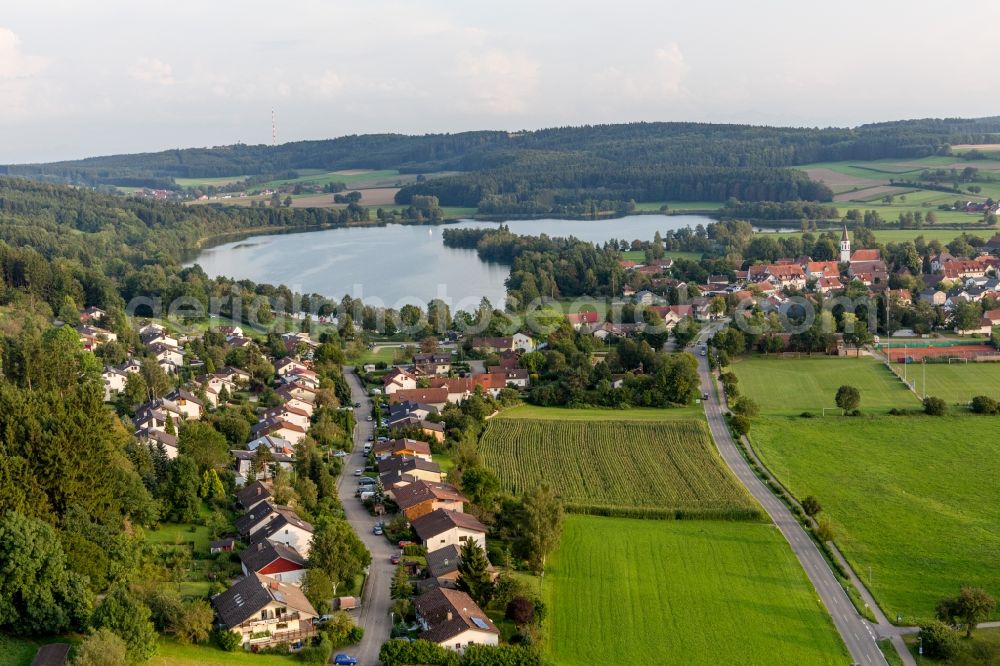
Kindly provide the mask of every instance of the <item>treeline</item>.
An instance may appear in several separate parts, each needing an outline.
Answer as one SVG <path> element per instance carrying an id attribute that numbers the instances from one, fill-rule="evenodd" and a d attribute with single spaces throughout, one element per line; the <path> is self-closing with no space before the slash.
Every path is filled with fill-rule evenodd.
<path id="1" fill-rule="evenodd" d="M 637 123 L 556 128 L 514 133 L 487 131 L 411 136 L 395 134 L 352 135 L 330 140 L 294 142 L 279 146 L 239 145 L 100 157 L 46 164 L 0 166 L 1 173 L 94 186 L 127 183 L 149 187 L 163 186 L 176 178 L 220 177 L 238 175 L 265 176 L 303 169 L 395 168 L 405 173 L 429 173 L 448 170 L 490 175 L 484 182 L 435 190 L 416 188 L 415 193 L 437 195 L 444 205 L 475 206 L 488 195 L 518 194 L 534 190 L 571 198 L 553 205 L 579 203 L 585 200 L 724 200 L 731 196 L 745 200 L 828 200 L 821 191 L 799 191 L 787 182 L 792 177 L 766 173 L 812 162 L 893 157 L 917 158 L 947 152 L 949 144 L 987 142 L 1000 130 L 1000 117 L 976 119 L 923 119 L 865 125 L 854 128 L 792 128 L 694 123 Z M 490 187 L 490 177 L 506 178 L 507 173 L 521 174 L 522 182 L 546 175 L 546 182 L 519 187 Z M 700 168 L 721 170 L 702 172 L 689 181 L 678 175 Z M 482 189 L 477 196 L 461 190 Z"/>
<path id="2" fill-rule="evenodd" d="M 733 199 L 727 201 L 725 206 L 720 211 L 722 216 L 726 217 L 761 220 L 826 220 L 839 218 L 839 210 L 834 206 L 826 205 L 813 201 L 786 201 L 782 202 L 766 201 L 740 201 Z"/>
<path id="3" fill-rule="evenodd" d="M 516 214 L 526 212 L 539 213 L 554 212 L 563 207 L 603 200 L 613 202 L 674 200 L 687 201 L 725 201 L 731 198 L 751 201 L 832 200 L 832 193 L 826 185 L 811 181 L 805 173 L 788 169 L 761 167 L 678 166 L 661 163 L 647 164 L 619 163 L 606 159 L 570 154 L 559 160 L 529 154 L 501 170 L 463 174 L 415 183 L 402 188 L 396 195 L 396 203 L 407 204 L 413 196 L 430 194 L 438 197 L 443 205 L 480 207 L 492 212 Z"/>

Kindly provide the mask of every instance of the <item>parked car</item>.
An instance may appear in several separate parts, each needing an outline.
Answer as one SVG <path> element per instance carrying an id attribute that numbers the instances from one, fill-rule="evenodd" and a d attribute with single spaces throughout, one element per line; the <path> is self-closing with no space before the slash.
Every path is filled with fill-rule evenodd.
<path id="1" fill-rule="evenodd" d="M 703 400 L 707 400 L 709 399 L 709 395 L 707 392 L 703 392 L 702 397 Z"/>
<path id="2" fill-rule="evenodd" d="M 323 624 L 330 621 L 333 615 L 325 614 L 316 618 L 313 622 L 315 624 Z"/>
<path id="3" fill-rule="evenodd" d="M 339 666 L 355 666 L 358 664 L 358 660 L 354 657 L 347 654 L 340 653 L 336 655 L 333 663 Z"/>
<path id="4" fill-rule="evenodd" d="M 398 547 L 401 549 L 405 548 L 405 546 L 411 545 L 415 545 L 415 542 L 407 540 L 402 540 L 398 542 Z"/>
<path id="5" fill-rule="evenodd" d="M 369 442 L 373 442 L 374 438 L 374 436 L 373 435 L 369 435 L 367 438 L 368 443 Z"/>
<path id="6" fill-rule="evenodd" d="M 353 404 L 354 408 L 359 408 L 361 407 L 361 403 L 359 402 L 354 402 Z"/>
<path id="7" fill-rule="evenodd" d="M 357 468 L 354 472 L 354 476 L 358 477 L 362 476 L 363 472 L 363 468 Z"/>
<path id="8" fill-rule="evenodd" d="M 343 458 L 349 456 L 348 452 L 340 450 L 333 452 L 333 457 Z"/>
<path id="9" fill-rule="evenodd" d="M 400 563 L 401 559 L 401 555 L 399 554 L 395 554 L 390 557 L 390 563 L 393 565 L 397 565 Z"/>
<path id="10" fill-rule="evenodd" d="M 383 535 L 384 531 L 382 526 L 381 524 L 377 524 L 372 528 L 372 533 L 379 536 Z"/>
<path id="11" fill-rule="evenodd" d="M 373 417 L 370 415 L 368 415 L 366 419 L 366 420 L 370 422 L 373 421 Z"/>
<path id="12" fill-rule="evenodd" d="M 369 477 L 362 477 L 357 484 L 360 486 L 365 486 L 369 485 L 373 486 L 376 485 L 376 479 Z"/>

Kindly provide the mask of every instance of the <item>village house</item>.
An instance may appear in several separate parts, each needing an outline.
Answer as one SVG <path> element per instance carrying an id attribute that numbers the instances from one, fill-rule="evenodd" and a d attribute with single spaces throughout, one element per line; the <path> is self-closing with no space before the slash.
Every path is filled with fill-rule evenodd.
<path id="1" fill-rule="evenodd" d="M 401 420 L 409 418 L 415 418 L 419 420 L 425 419 L 432 414 L 437 413 L 437 409 L 429 405 L 406 401 L 389 405 L 389 412 L 387 422 L 390 427 Z"/>
<path id="2" fill-rule="evenodd" d="M 262 415 L 262 420 L 271 419 L 275 419 L 297 425 L 308 431 L 311 420 L 310 412 L 284 404 L 264 411 Z"/>
<path id="3" fill-rule="evenodd" d="M 250 510 L 262 502 L 268 500 L 273 496 L 269 485 L 259 480 L 235 492 L 236 502 L 239 507 L 246 511 Z"/>
<path id="4" fill-rule="evenodd" d="M 262 541 L 244 550 L 240 555 L 241 567 L 245 576 L 261 574 L 283 583 L 296 586 L 300 586 L 307 567 L 307 562 L 295 549 L 280 543 Z"/>
<path id="5" fill-rule="evenodd" d="M 427 404 L 438 410 L 442 410 L 449 401 L 449 389 L 445 388 L 416 388 L 412 389 L 399 389 L 389 395 L 389 405 L 404 402 L 411 402 Z"/>
<path id="6" fill-rule="evenodd" d="M 452 588 L 457 588 L 457 582 L 459 574 L 458 567 L 461 560 L 461 549 L 457 546 L 447 546 L 426 555 L 426 570 L 439 587 Z M 487 570 L 492 580 L 496 580 L 498 573 L 492 564 L 488 564 Z"/>
<path id="7" fill-rule="evenodd" d="M 162 398 L 163 405 L 171 411 L 181 414 L 184 419 L 189 420 L 199 420 L 204 412 L 204 404 L 200 399 L 188 390 L 182 387 L 173 390 Z"/>
<path id="8" fill-rule="evenodd" d="M 920 292 L 920 301 L 936 306 L 943 306 L 947 299 L 947 293 L 938 289 L 929 288 Z"/>
<path id="9" fill-rule="evenodd" d="M 161 344 L 175 348 L 179 346 L 179 342 L 177 338 L 167 333 L 165 328 L 157 324 L 150 324 L 140 329 L 140 340 L 143 345 L 148 348 L 156 344 Z"/>
<path id="10" fill-rule="evenodd" d="M 417 619 L 424 631 L 418 637 L 460 653 L 470 645 L 499 645 L 499 631 L 490 619 L 465 592 L 446 588 L 436 588 L 417 597 L 414 602 Z"/>
<path id="11" fill-rule="evenodd" d="M 412 521 L 438 509 L 445 509 L 458 512 L 464 512 L 464 504 L 468 502 L 467 498 L 463 495 L 453 485 L 438 483 L 434 483 L 418 480 L 404 486 L 394 488 L 391 493 L 394 500 L 406 516 L 408 520 Z"/>
<path id="12" fill-rule="evenodd" d="M 446 509 L 437 509 L 412 521 L 411 526 L 429 553 L 449 545 L 461 546 L 466 540 L 474 540 L 485 552 L 486 544 L 486 527 L 475 517 L 465 513 Z"/>
<path id="13" fill-rule="evenodd" d="M 584 326 L 590 327 L 596 325 L 600 320 L 600 316 L 598 312 L 594 311 L 586 311 L 578 313 L 569 313 L 564 316 L 575 331 L 579 331 Z"/>
<path id="14" fill-rule="evenodd" d="M 500 337 L 480 337 L 474 338 L 471 345 L 473 348 L 496 353 L 501 353 L 507 351 L 517 351 L 517 350 L 529 352 L 535 349 L 534 342 L 530 336 L 519 332 L 512 336 Z"/>
<path id="15" fill-rule="evenodd" d="M 93 351 L 99 346 L 106 343 L 118 341 L 115 333 L 89 325 L 79 325 L 76 330 L 79 335 L 81 343 L 85 351 Z"/>
<path id="16" fill-rule="evenodd" d="M 234 459 L 234 480 L 237 486 L 243 486 L 248 479 L 256 456 L 256 451 L 252 451 L 240 449 L 231 449 L 230 453 Z M 294 464 L 294 456 L 284 452 L 271 452 L 272 463 L 287 471 L 292 471 Z M 257 470 L 257 475 L 263 478 L 268 478 L 273 475 L 269 469 Z"/>
<path id="17" fill-rule="evenodd" d="M 420 429 L 422 436 L 428 439 L 443 443 L 445 439 L 445 429 L 444 424 L 420 419 L 414 416 L 406 416 L 389 422 L 389 427 L 392 432 L 396 433 L 405 428 L 415 427 Z"/>
<path id="18" fill-rule="evenodd" d="M 104 310 L 95 306 L 89 306 L 81 313 L 79 319 L 80 323 L 101 323 L 107 314 Z"/>
<path id="19" fill-rule="evenodd" d="M 162 446 L 164 453 L 169 461 L 176 458 L 178 454 L 178 441 L 177 436 L 169 434 L 161 430 L 157 430 L 141 429 L 135 433 L 138 440 L 152 449 L 157 449 Z"/>
<path id="20" fill-rule="evenodd" d="M 148 349 L 161 367 L 169 374 L 176 374 L 179 369 L 183 366 L 183 353 L 179 347 L 160 342 L 149 345 Z"/>
<path id="21" fill-rule="evenodd" d="M 300 371 L 309 370 L 306 366 L 298 361 L 289 357 L 285 357 L 275 362 L 274 366 L 276 374 L 282 377 L 289 374 L 293 374 Z"/>
<path id="22" fill-rule="evenodd" d="M 436 483 L 441 483 L 444 477 L 438 464 L 424 459 L 405 456 L 394 456 L 377 462 L 378 470 L 383 487 L 387 492 L 398 486 L 421 480 Z"/>
<path id="23" fill-rule="evenodd" d="M 987 310 L 984 314 L 984 319 L 990 321 L 991 326 L 1000 326 L 1000 309 L 995 309 L 991 310 Z"/>
<path id="24" fill-rule="evenodd" d="M 247 443 L 245 448 L 249 451 L 256 451 L 258 447 L 265 446 L 274 454 L 279 454 L 293 455 L 294 451 L 294 445 L 289 441 L 273 435 L 263 435 L 254 439 Z"/>
<path id="25" fill-rule="evenodd" d="M 306 436 L 306 428 L 299 425 L 282 419 L 274 418 L 267 418 L 255 424 L 251 429 L 252 435 L 256 438 L 266 435 L 270 435 L 288 441 L 294 446 L 303 440 Z"/>
<path id="26" fill-rule="evenodd" d="M 308 638 L 316 633 L 313 624 L 318 614 L 298 587 L 284 584 L 268 576 L 254 574 L 245 577 L 211 600 L 221 625 L 240 636 L 243 647 L 258 647 Z"/>
<path id="27" fill-rule="evenodd" d="M 401 390 L 412 390 L 417 388 L 417 377 L 404 369 L 398 368 L 392 368 L 383 378 L 383 393 L 386 395 L 391 395 Z"/>
<path id="28" fill-rule="evenodd" d="M 314 529 L 311 524 L 301 520 L 290 509 L 282 512 L 250 537 L 250 545 L 263 541 L 267 541 L 275 543 L 281 543 L 290 546 L 307 558 L 310 550 Z"/>
<path id="29" fill-rule="evenodd" d="M 376 459 L 380 460 L 396 456 L 408 456 L 425 460 L 430 461 L 432 460 L 430 445 L 424 442 L 406 438 L 394 439 L 377 442 L 373 448 L 373 453 Z"/>
<path id="30" fill-rule="evenodd" d="M 416 371 L 424 375 L 431 376 L 444 376 L 448 375 L 452 367 L 452 363 L 451 354 L 446 352 L 432 352 L 434 353 L 418 354 L 414 354 L 414 364 Z"/>

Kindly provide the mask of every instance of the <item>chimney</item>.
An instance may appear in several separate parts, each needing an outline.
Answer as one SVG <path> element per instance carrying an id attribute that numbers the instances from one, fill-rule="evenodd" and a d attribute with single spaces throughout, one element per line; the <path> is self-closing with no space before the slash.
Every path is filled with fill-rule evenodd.
<path id="1" fill-rule="evenodd" d="M 446 619 L 449 622 L 453 620 L 453 614 L 450 610 L 447 612 Z"/>

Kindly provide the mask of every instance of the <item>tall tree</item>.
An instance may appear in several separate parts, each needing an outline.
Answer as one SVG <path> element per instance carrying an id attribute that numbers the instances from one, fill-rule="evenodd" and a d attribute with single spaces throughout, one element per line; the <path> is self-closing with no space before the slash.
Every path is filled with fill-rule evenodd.
<path id="1" fill-rule="evenodd" d="M 473 539 L 469 539 L 462 545 L 458 567 L 458 587 L 469 594 L 476 603 L 483 607 L 489 603 L 493 596 L 495 590 L 489 570 L 489 562 L 485 552 Z"/>
<path id="2" fill-rule="evenodd" d="M 98 629 L 106 628 L 121 638 L 127 646 L 128 662 L 135 664 L 143 663 L 152 657 L 156 650 L 157 636 L 151 617 L 150 609 L 138 598 L 123 585 L 119 585 L 109 593 L 95 611 L 93 617 L 93 626 Z"/>
<path id="3" fill-rule="evenodd" d="M 338 586 L 352 582 L 371 562 L 371 555 L 359 538 L 353 528 L 345 520 L 334 518 L 320 525 L 315 529 L 310 548 L 310 568 L 320 569 L 329 577 L 335 593 Z"/>
<path id="4" fill-rule="evenodd" d="M 30 518 L 18 513 L 9 512 L 0 521 L 0 617 L 0 627 L 22 634 L 43 634 L 60 633 L 67 630 L 81 630 L 86 627 L 92 600 L 85 581 L 79 574 L 69 571 L 64 551 L 54 528 L 38 519 Z"/>
<path id="5" fill-rule="evenodd" d="M 850 385 L 843 385 L 838 388 L 835 398 L 836 405 L 845 412 L 852 411 L 858 408 L 860 404 L 861 398 L 859 390 L 855 387 Z"/>
<path id="6" fill-rule="evenodd" d="M 530 562 L 533 569 L 544 575 L 545 560 L 558 545 L 560 539 L 563 519 L 563 503 L 553 487 L 543 482 L 525 494 L 523 501 L 523 515 L 522 534 L 528 548 Z"/>

